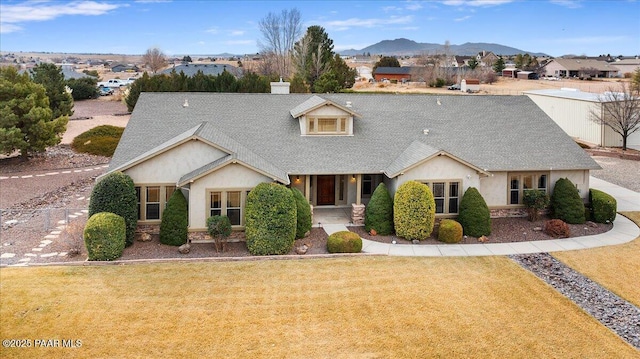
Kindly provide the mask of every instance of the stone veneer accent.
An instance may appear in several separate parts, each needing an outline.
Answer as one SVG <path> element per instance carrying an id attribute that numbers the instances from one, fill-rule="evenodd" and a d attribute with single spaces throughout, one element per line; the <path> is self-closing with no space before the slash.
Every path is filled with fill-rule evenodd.
<path id="1" fill-rule="evenodd" d="M 365 209 L 365 205 L 363 204 L 358 205 L 358 204 L 353 203 L 352 206 L 352 212 L 351 216 L 353 225 L 356 226 L 360 226 L 364 225 Z"/>
<path id="2" fill-rule="evenodd" d="M 526 208 L 509 208 L 507 209 L 490 209 L 490 217 L 493 218 L 516 217 L 524 217 L 528 216 L 528 212 Z"/>

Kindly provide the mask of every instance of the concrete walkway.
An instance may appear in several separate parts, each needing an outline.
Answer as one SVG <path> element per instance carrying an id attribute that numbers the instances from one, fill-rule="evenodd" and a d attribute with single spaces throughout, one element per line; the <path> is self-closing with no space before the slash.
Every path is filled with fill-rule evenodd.
<path id="1" fill-rule="evenodd" d="M 640 236 L 640 228 L 627 218 L 618 214 L 615 219 L 613 228 L 608 232 L 598 235 L 542 241 L 503 243 L 453 244 L 430 245 L 394 244 L 381 243 L 364 239 L 362 252 L 372 254 L 381 254 L 395 256 L 422 256 L 433 257 L 456 256 L 485 256 L 539 253 L 582 249 L 621 244 L 629 242 Z M 640 193 L 632 191 L 599 179 L 590 177 L 590 187 L 604 191 L 616 198 L 618 211 L 640 211 Z M 341 224 L 327 224 L 322 227 L 329 235 L 338 231 L 348 230 L 346 226 Z"/>

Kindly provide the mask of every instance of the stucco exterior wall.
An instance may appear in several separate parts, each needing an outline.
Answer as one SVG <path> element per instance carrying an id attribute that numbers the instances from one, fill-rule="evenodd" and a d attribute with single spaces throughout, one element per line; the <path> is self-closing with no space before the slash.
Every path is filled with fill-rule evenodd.
<path id="1" fill-rule="evenodd" d="M 428 161 L 405 172 L 405 173 L 389 181 L 389 190 L 392 197 L 399 186 L 408 181 L 413 180 L 422 182 L 436 180 L 458 180 L 462 183 L 461 194 L 469 187 L 478 187 L 480 183 L 479 176 L 475 170 L 445 155 L 435 157 Z"/>
<path id="2" fill-rule="evenodd" d="M 127 174 L 133 179 L 134 183 L 177 183 L 180 178 L 185 174 L 190 172 L 226 155 L 227 154 L 201 141 L 192 140 L 183 144 L 124 171 Z"/>
<path id="3" fill-rule="evenodd" d="M 249 190 L 263 182 L 272 182 L 272 179 L 240 164 L 229 164 L 206 176 L 197 180 L 191 184 L 189 192 L 189 226 L 190 230 L 205 230 L 206 226 L 206 220 L 209 216 L 207 207 L 209 191 L 218 190 L 232 191 Z"/>
<path id="4" fill-rule="evenodd" d="M 492 176 L 480 178 L 478 190 L 483 197 L 489 208 L 497 208 L 506 206 L 508 202 L 508 176 L 507 172 L 491 172 Z"/>

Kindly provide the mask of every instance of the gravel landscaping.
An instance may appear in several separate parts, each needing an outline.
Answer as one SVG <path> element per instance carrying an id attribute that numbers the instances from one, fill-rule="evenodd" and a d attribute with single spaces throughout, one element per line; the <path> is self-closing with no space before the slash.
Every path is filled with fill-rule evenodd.
<path id="1" fill-rule="evenodd" d="M 557 260 L 547 253 L 516 255 L 509 256 L 524 268 L 530 271 L 550 285 L 579 306 L 584 310 L 636 348 L 640 350 L 640 309 Z"/>

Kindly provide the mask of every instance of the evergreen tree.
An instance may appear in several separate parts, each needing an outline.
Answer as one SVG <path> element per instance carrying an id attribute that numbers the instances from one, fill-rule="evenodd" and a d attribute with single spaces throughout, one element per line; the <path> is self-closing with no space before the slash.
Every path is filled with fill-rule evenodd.
<path id="1" fill-rule="evenodd" d="M 31 70 L 33 82 L 43 85 L 46 91 L 46 95 L 49 99 L 49 106 L 52 111 L 53 118 L 57 118 L 61 116 L 69 116 L 73 115 L 73 97 L 66 91 L 65 87 L 66 83 L 62 71 L 61 67 L 54 65 L 56 64 L 41 63 Z"/>
<path id="2" fill-rule="evenodd" d="M 504 60 L 502 56 L 500 56 L 498 60 L 494 63 L 493 70 L 497 73 L 501 74 L 503 72 L 501 71 L 505 69 L 505 66 L 506 68 Z"/>
<path id="3" fill-rule="evenodd" d="M 380 67 L 401 67 L 399 62 L 396 57 L 384 56 L 386 57 L 382 57 L 379 61 L 375 63 L 372 72 L 374 73 L 377 68 Z"/>
<path id="4" fill-rule="evenodd" d="M 53 112 L 49 106 L 49 101 L 46 95 L 45 87 L 32 81 L 27 73 L 19 75 L 14 67 L 0 67 L 0 153 L 11 154 L 17 149 L 24 159 L 32 152 L 44 152 L 48 146 L 56 145 L 60 142 L 62 134 L 66 131 L 68 116 L 53 117 Z"/>

